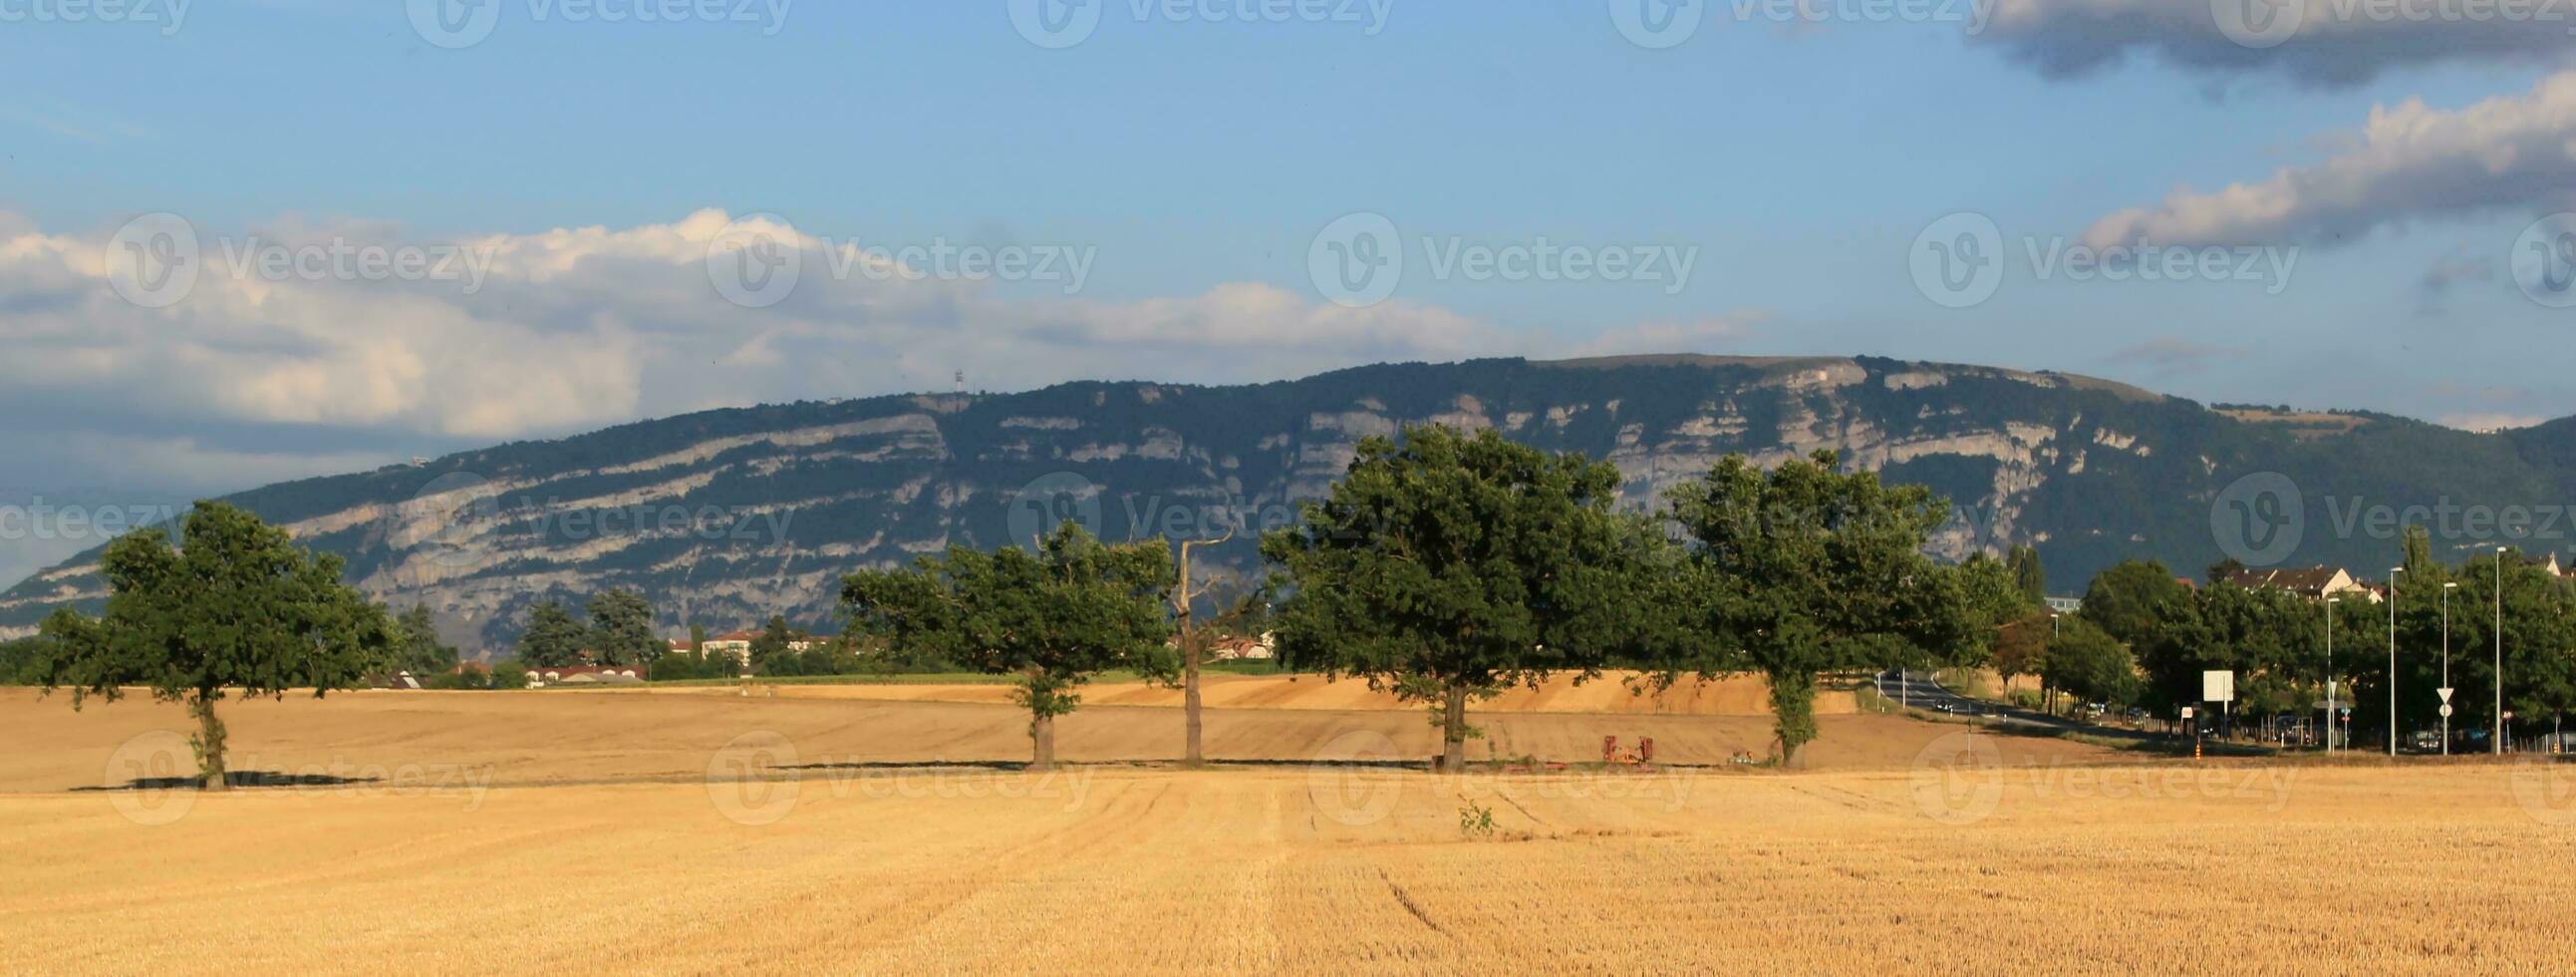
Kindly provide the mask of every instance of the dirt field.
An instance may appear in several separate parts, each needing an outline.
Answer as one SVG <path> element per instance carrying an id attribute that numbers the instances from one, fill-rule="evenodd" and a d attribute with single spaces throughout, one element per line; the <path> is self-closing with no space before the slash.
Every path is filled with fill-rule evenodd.
<path id="1" fill-rule="evenodd" d="M 0 972 L 1455 972 L 2162 972 L 2515 973 L 2557 970 L 2576 948 L 2576 909 L 2560 891 L 2576 867 L 2576 776 L 2524 765 L 2110 765 L 2103 750 L 1874 717 L 1827 717 L 1844 768 L 1798 775 L 1727 770 L 1449 777 L 1334 762 L 1374 732 L 1426 753 L 1431 735 L 1417 714 L 1287 710 L 1211 712 L 1211 749 L 1287 761 L 1187 772 L 1119 764 L 1071 766 L 1052 775 L 918 762 L 1017 759 L 1025 749 L 1009 709 L 967 704 L 588 692 L 367 694 L 236 707 L 237 767 L 357 781 L 234 791 L 85 791 L 175 738 L 176 708 L 131 702 L 87 711 L 0 695 Z M 1605 721 L 1713 756 L 1760 719 L 1506 714 L 1487 724 L 1517 742 L 1583 745 Z M 1072 758 L 1151 759 L 1177 748 L 1176 711 L 1104 707 L 1074 715 L 1063 731 Z M 1491 812 L 1492 835 L 1462 832 L 1461 813 Z"/>

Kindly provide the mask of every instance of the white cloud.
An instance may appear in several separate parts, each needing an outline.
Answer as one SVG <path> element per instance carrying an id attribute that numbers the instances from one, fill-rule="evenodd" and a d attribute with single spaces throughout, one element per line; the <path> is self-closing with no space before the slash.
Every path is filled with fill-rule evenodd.
<path id="1" fill-rule="evenodd" d="M 2381 226 L 2414 220 L 2514 209 L 2541 211 L 2563 205 L 2576 181 L 2576 70 L 2549 75 L 2526 95 L 2499 97 L 2458 110 L 2433 109 L 2419 99 L 2374 107 L 2364 128 L 2343 140 L 2340 150 L 2316 165 L 2283 169 L 2260 183 L 2237 183 L 2211 193 L 2179 188 L 2156 206 L 2125 209 L 2098 220 L 2085 234 L 2088 243 L 2101 247 L 2147 240 L 2168 245 L 2234 245 L 2349 241 Z"/>
<path id="2" fill-rule="evenodd" d="M 565 431 L 707 406 L 945 387 L 950 371 L 964 368 L 980 387 L 999 389 L 1102 376 L 1167 376 L 1219 380 L 1276 378 L 1379 358 L 1455 358 L 1510 343 L 1489 326 L 1445 310 L 1398 303 L 1357 310 L 1315 302 L 1270 284 L 1227 283 L 1195 296 L 1116 302 L 1057 297 L 1014 300 L 987 283 L 880 273 L 831 273 L 872 259 L 776 224 L 768 229 L 803 246 L 804 272 L 790 300 L 758 310 L 729 303 L 709 282 L 708 248 L 734 221 L 713 209 L 670 223 L 619 229 L 593 227 L 440 242 L 404 240 L 394 229 L 356 222 L 284 222 L 233 236 L 200 227 L 203 272 L 185 298 L 165 309 L 127 303 L 109 284 L 109 241 L 48 234 L 13 219 L 0 243 L 0 338 L 14 354 L 0 362 L 0 384 L 34 394 L 94 393 L 136 417 L 168 421 L 304 425 L 486 440 Z M 485 266 L 478 288 L 458 280 L 389 281 L 384 276 L 241 274 L 243 257 L 263 249 L 317 249 L 337 244 L 464 254 L 457 268 Z"/>
<path id="3" fill-rule="evenodd" d="M 2393 68 L 2444 61 L 2490 63 L 2500 60 L 2563 63 L 2576 48 L 2563 0 L 2218 0 L 1995 0 L 1990 21 L 1979 36 L 2053 77 L 2084 75 L 2120 63 L 2133 53 L 2148 54 L 2187 70 L 2221 73 L 2278 71 L 2305 84 L 2328 86 L 2359 84 Z"/>

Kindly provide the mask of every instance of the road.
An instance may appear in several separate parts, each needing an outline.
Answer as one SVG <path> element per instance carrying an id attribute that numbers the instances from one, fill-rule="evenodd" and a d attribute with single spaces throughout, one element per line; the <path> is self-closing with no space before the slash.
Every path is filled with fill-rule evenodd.
<path id="1" fill-rule="evenodd" d="M 1879 691 L 1887 699 L 1928 711 L 1972 715 L 1992 725 L 2018 726 L 2057 731 L 2078 731 L 2101 736 L 2129 739 L 2149 739 L 2152 735 L 2140 731 L 2101 726 L 2053 717 L 2038 712 L 1960 696 L 1937 683 L 1930 673 L 1908 671 L 1901 673 L 1883 672 L 1875 676 Z"/>

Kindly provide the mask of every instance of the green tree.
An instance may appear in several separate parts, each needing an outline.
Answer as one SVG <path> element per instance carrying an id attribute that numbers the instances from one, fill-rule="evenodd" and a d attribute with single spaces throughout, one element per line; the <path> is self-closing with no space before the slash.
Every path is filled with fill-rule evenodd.
<path id="1" fill-rule="evenodd" d="M 649 665 L 667 650 L 667 646 L 653 631 L 653 609 L 641 594 L 629 591 L 611 590 L 594 595 L 587 608 L 592 622 L 590 640 L 593 649 L 600 657 L 599 664 L 616 666 Z"/>
<path id="2" fill-rule="evenodd" d="M 1834 452 L 1821 452 L 1766 473 L 1741 456 L 1728 456 L 1699 481 L 1678 486 L 1669 493 L 1674 517 L 1692 540 L 1698 582 L 1689 609 L 1694 630 L 1720 637 L 1729 649 L 1701 671 L 1756 671 L 1768 679 L 1782 763 L 1802 766 L 1806 745 L 1818 736 L 1812 704 L 1821 673 L 1933 663 L 1963 663 L 1983 653 L 1984 631 L 2002 623 L 1985 619 L 1960 575 L 1923 554 L 1930 534 L 1948 520 L 1948 505 L 1923 486 L 1885 486 L 1874 472 L 1837 473 L 1839 458 Z"/>
<path id="3" fill-rule="evenodd" d="M 416 604 L 395 619 L 397 650 L 395 667 L 421 678 L 446 673 L 456 668 L 461 657 L 458 649 L 442 641 L 436 629 L 432 612 L 424 605 Z"/>
<path id="4" fill-rule="evenodd" d="M 2046 573 L 2036 546 L 2017 545 L 2009 548 L 2005 562 L 2025 603 L 2031 607 L 2046 607 Z"/>
<path id="5" fill-rule="evenodd" d="M 2082 701 L 2100 702 L 2116 706 L 2133 702 L 2138 686 L 2138 671 L 2129 650 L 2100 628 L 2080 618 L 2061 622 L 2059 638 L 2051 645 L 2045 673 L 2051 687 L 2067 691 Z"/>
<path id="6" fill-rule="evenodd" d="M 520 659 L 534 668 L 553 668 L 577 665 L 589 639 L 588 632 L 559 601 L 549 600 L 535 606 L 531 612 L 530 621 L 520 640 Z"/>
<path id="7" fill-rule="evenodd" d="M 794 653 L 793 645 L 800 638 L 787 624 L 782 616 L 773 616 L 768 622 L 763 632 L 752 641 L 748 653 L 750 666 L 755 670 L 760 670 Z M 773 674 L 764 670 L 762 674 Z"/>
<path id="8" fill-rule="evenodd" d="M 1070 520 L 1030 551 L 1014 547 L 988 552 L 953 544 L 944 555 L 923 555 L 908 569 L 857 572 L 844 579 L 843 597 L 853 631 L 958 662 L 985 673 L 1020 677 L 1014 699 L 1031 713 L 1032 770 L 1053 768 L 1055 718 L 1079 708 L 1078 688 L 1099 671 L 1126 667 L 1156 678 L 1169 677 L 1172 667 L 1163 643 L 1172 634 L 1161 605 L 1172 574 L 1169 546 L 1159 538 L 1121 546 L 1104 545 Z"/>
<path id="9" fill-rule="evenodd" d="M 0 642 L 0 685 L 35 685 L 41 680 L 39 669 L 49 653 L 49 645 L 39 636 Z"/>
<path id="10" fill-rule="evenodd" d="M 1490 430 L 1471 436 L 1443 426 L 1407 428 L 1401 444 L 1381 436 L 1362 440 L 1346 475 L 1323 501 L 1306 504 L 1300 525 L 1266 533 L 1261 547 L 1292 589 L 1275 611 L 1275 631 L 1282 655 L 1292 667 L 1361 678 L 1405 701 L 1429 704 L 1442 738 L 1444 770 L 1463 770 L 1465 741 L 1478 733 L 1465 721 L 1468 701 L 1565 671 L 1585 680 L 1640 641 L 1649 601 L 1635 568 L 1641 543 L 1661 541 L 1612 510 L 1620 477 L 1614 467 L 1576 456 L 1556 456 L 1506 440 Z"/>
<path id="11" fill-rule="evenodd" d="M 88 694 L 116 701 L 127 686 L 145 686 L 156 700 L 183 702 L 199 728 L 193 740 L 205 789 L 226 789 L 226 728 L 215 707 L 231 691 L 281 699 L 287 690 L 311 688 L 316 696 L 355 685 L 392 662 L 395 630 L 380 609 L 340 582 L 342 560 L 295 547 L 286 532 L 223 502 L 198 502 L 181 526 L 176 548 L 163 527 L 140 530 L 111 542 L 99 566 L 112 591 L 102 617 L 94 619 L 68 609 L 57 610 L 41 627 L 53 644 L 35 677 L 47 691 L 69 686 L 76 710 Z"/>
<path id="12" fill-rule="evenodd" d="M 2191 591 L 2161 562 L 2128 560 L 2100 572 L 2088 586 L 2080 615 L 2122 643 L 2139 646 L 2154 640 L 2156 627 L 2177 614 L 2177 606 L 2190 601 Z"/>
<path id="13" fill-rule="evenodd" d="M 705 656 L 706 650 L 707 633 L 704 624 L 692 622 L 689 627 L 690 634 L 689 643 L 690 652 L 694 655 L 701 657 Z"/>

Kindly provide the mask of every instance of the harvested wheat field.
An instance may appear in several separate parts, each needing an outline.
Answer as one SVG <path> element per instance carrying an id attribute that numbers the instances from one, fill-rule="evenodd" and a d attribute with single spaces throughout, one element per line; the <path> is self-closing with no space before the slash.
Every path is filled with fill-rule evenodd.
<path id="1" fill-rule="evenodd" d="M 95 787 L 187 770 L 177 708 L 134 701 L 85 709 L 1 693 L 0 972 L 839 972 L 843 973 L 1661 971 L 1880 973 L 1896 968 L 1968 972 L 2527 972 L 2558 969 L 2576 947 L 2576 910 L 2556 890 L 2576 867 L 2576 818 L 2559 768 L 2504 764 L 2290 765 L 2152 763 L 2060 740 L 1996 736 L 1881 716 L 1828 716 L 1816 773 L 1786 774 L 1717 767 L 1446 777 L 1358 761 L 1430 752 L 1430 733 L 1414 711 L 1234 710 L 1209 713 L 1211 752 L 1244 761 L 1202 771 L 1095 761 L 1040 774 L 1009 768 L 1026 750 L 1015 711 L 988 705 L 603 692 L 373 693 L 233 705 L 236 767 L 305 781 L 222 793 Z M 1604 731 L 1654 734 L 1678 760 L 1707 762 L 1762 735 L 1762 718 L 1503 713 L 1483 717 L 1498 741 L 1574 759 Z M 1102 706 L 1067 718 L 1063 752 L 1076 761 L 1160 760 L 1178 748 L 1177 710 Z"/>
<path id="2" fill-rule="evenodd" d="M 522 692 L 363 692 L 224 703 L 235 769 L 280 771 L 315 766 L 447 765 L 481 770 L 503 784 L 700 778 L 712 754 L 743 734 L 776 734 L 795 744 L 805 757 L 868 763 L 1018 763 L 1029 758 L 1025 711 L 1010 705 L 840 698 L 840 690 L 904 690 L 907 686 L 785 687 L 779 697 L 741 696 L 733 688 L 566 690 Z M 0 778 L 0 792 L 96 787 L 120 746 L 145 734 L 184 735 L 190 726 L 181 708 L 139 697 L 72 710 L 65 695 L 39 701 L 29 689 L 0 689 Z M 1687 765 L 1723 764 L 1737 752 L 1767 754 L 1772 734 L 1767 716 L 1617 715 L 1480 711 L 1473 718 L 1488 736 L 1470 744 L 1470 758 L 1529 756 L 1563 762 L 1598 760 L 1603 736 L 1656 738 L 1659 761 Z M 1427 758 L 1438 750 L 1436 735 L 1419 709 L 1349 710 L 1212 708 L 1205 713 L 1207 754 L 1221 760 L 1304 762 L 1346 734 L 1377 734 L 1387 754 Z M 1178 708 L 1090 706 L 1058 721 L 1058 757 L 1073 762 L 1156 762 L 1178 757 L 1183 736 Z M 1900 767 L 1947 728 L 1879 714 L 1823 716 L 1824 738 L 1810 750 L 1816 769 Z M 1998 738 L 2009 761 L 2104 759 L 2112 751 L 2057 739 Z M 1331 695 L 1365 686 L 1308 681 L 1303 687 Z"/>
<path id="3" fill-rule="evenodd" d="M 1474 707 L 1480 712 L 1591 713 L 1633 715 L 1768 716 L 1767 684 L 1758 677 L 1682 681 L 1661 692 L 1645 688 L 1634 673 L 1611 672 L 1586 683 L 1553 676 L 1533 688 L 1514 687 Z M 1211 709 L 1400 710 L 1409 708 L 1390 693 L 1373 691 L 1361 680 L 1327 681 L 1315 676 L 1252 676 L 1209 674 L 1203 679 L 1203 702 Z M 998 683 L 968 684 L 890 684 L 776 685 L 780 696 L 1001 704 L 1010 702 L 1011 686 Z M 1084 702 L 1098 705 L 1180 707 L 1183 693 L 1176 688 L 1132 682 L 1095 684 L 1083 690 Z M 1818 695 L 1814 710 L 1821 715 L 1845 715 L 1860 711 L 1851 692 L 1828 690 Z M 661 694 L 704 694 L 703 688 L 646 688 Z"/>

